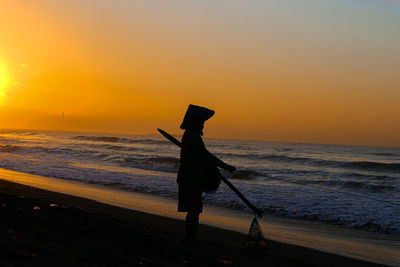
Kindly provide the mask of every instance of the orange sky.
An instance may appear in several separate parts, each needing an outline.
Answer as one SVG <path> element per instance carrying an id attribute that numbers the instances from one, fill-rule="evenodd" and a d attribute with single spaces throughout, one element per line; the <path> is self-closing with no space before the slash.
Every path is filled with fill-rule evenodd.
<path id="1" fill-rule="evenodd" d="M 216 110 L 216 115 L 207 123 L 205 133 L 209 137 L 371 145 L 400 146 L 400 74 L 400 10 L 398 1 L 347 1 L 339 0 L 319 1 L 315 0 L 299 1 L 280 0 L 258 1 L 75 1 L 20 1 L 2 0 L 0 6 L 0 128 L 24 128 L 129 133 L 154 133 L 158 126 L 176 134 L 188 103 L 202 105 Z M 65 112 L 65 121 L 61 122 L 61 112 Z"/>

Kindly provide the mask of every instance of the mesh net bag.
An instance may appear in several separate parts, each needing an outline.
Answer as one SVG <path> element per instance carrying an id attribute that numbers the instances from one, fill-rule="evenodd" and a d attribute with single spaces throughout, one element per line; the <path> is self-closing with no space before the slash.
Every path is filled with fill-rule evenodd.
<path id="1" fill-rule="evenodd" d="M 263 252 L 269 247 L 269 243 L 268 242 L 264 237 L 260 226 L 256 217 L 255 216 L 252 222 L 248 233 L 242 247 L 243 247 L 244 253 L 251 254 L 259 254 Z"/>

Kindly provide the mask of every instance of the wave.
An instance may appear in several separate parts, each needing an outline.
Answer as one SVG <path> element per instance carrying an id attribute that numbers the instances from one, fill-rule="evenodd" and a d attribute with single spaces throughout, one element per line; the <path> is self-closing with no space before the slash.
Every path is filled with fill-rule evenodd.
<path id="1" fill-rule="evenodd" d="M 276 151 L 282 151 L 286 152 L 288 151 L 292 151 L 295 149 L 289 148 L 277 148 Z"/>
<path id="2" fill-rule="evenodd" d="M 128 166 L 138 168 L 143 168 L 153 170 L 160 170 L 170 172 L 177 172 L 180 164 L 180 159 L 173 157 L 150 157 L 148 158 L 124 158 L 121 163 L 120 159 L 119 161 L 122 166 Z M 238 170 L 233 173 L 231 179 L 245 180 L 249 180 L 254 179 L 261 175 L 261 174 L 255 171 L 251 170 Z"/>
<path id="3" fill-rule="evenodd" d="M 350 161 L 350 162 L 330 160 L 323 160 L 312 158 L 298 157 L 294 157 L 283 155 L 269 154 L 271 155 L 266 155 L 258 156 L 259 159 L 265 159 L 270 161 L 279 162 L 286 162 L 291 163 L 295 162 L 302 163 L 310 165 L 315 165 L 328 167 L 343 168 L 376 171 L 391 172 L 396 171 L 400 171 L 400 163 L 388 163 L 369 161 Z"/>
<path id="4" fill-rule="evenodd" d="M 179 158 L 169 157 L 150 157 L 152 158 L 147 158 L 143 160 L 140 160 L 141 163 L 147 163 L 153 165 L 166 165 L 172 167 L 177 171 L 179 167 L 180 163 L 180 159 Z M 236 170 L 231 178 L 233 179 L 246 180 L 256 179 L 255 178 L 260 175 L 258 172 L 251 170 L 237 170 L 237 172 Z M 139 160 L 135 160 L 136 163 Z"/>
<path id="5" fill-rule="evenodd" d="M 94 144 L 85 144 L 86 147 L 91 148 L 98 150 L 99 149 L 103 149 L 113 151 L 115 152 L 120 151 L 142 151 L 146 149 L 141 149 L 134 147 L 130 147 L 122 145 L 116 144 L 100 143 L 96 143 Z"/>
<path id="6" fill-rule="evenodd" d="M 16 152 L 19 147 L 14 145 L 0 145 L 0 152 L 4 152 L 9 153 Z"/>
<path id="7" fill-rule="evenodd" d="M 136 143 L 153 144 L 159 144 L 163 145 L 167 144 L 171 144 L 171 142 L 170 141 L 166 141 L 150 139 L 140 139 L 136 140 L 130 139 L 124 139 L 126 140 L 130 140 L 127 142 L 132 143 Z"/>
<path id="8" fill-rule="evenodd" d="M 359 173 L 355 173 L 351 172 L 352 173 L 346 173 L 340 174 L 346 177 L 360 179 L 377 180 L 377 181 L 386 180 L 396 180 L 397 178 L 392 176 L 382 175 L 371 175 Z"/>
<path id="9" fill-rule="evenodd" d="M 153 157 L 145 159 L 145 162 L 152 164 L 156 164 L 167 165 L 171 166 L 177 169 L 179 167 L 180 161 L 178 158 L 170 157 Z"/>
<path id="10" fill-rule="evenodd" d="M 258 172 L 251 170 L 237 170 L 237 172 L 236 170 L 231 178 L 233 179 L 246 180 L 256 179 L 255 178 L 260 175 Z"/>
<path id="11" fill-rule="evenodd" d="M 383 163 L 379 162 L 361 161 L 359 162 L 355 161 L 353 162 L 339 162 L 339 164 L 343 167 L 351 168 L 355 168 L 367 170 L 371 170 L 388 171 L 399 171 L 400 169 L 400 164 L 398 163 Z"/>
<path id="12" fill-rule="evenodd" d="M 116 137 L 112 136 L 113 137 L 105 136 L 85 136 L 79 135 L 81 136 L 76 136 L 71 138 L 76 140 L 91 141 L 107 142 L 118 143 L 133 143 L 152 144 L 170 144 L 170 142 L 168 141 L 149 139 L 132 139 Z"/>
<path id="13" fill-rule="evenodd" d="M 309 158 L 297 157 L 292 157 L 284 155 L 269 154 L 269 155 L 254 156 L 257 158 L 261 159 L 265 159 L 273 161 L 307 161 L 311 160 Z"/>
<path id="14" fill-rule="evenodd" d="M 398 187 L 387 185 L 380 185 L 366 182 L 358 181 L 333 180 L 327 180 L 315 179 L 313 180 L 307 180 L 309 181 L 304 180 L 297 182 L 300 184 L 309 185 L 316 185 L 329 188 L 329 189 L 333 188 L 338 189 L 348 189 L 353 192 L 359 191 L 363 192 L 378 193 L 386 193 L 390 191 L 396 191 Z"/>
<path id="15" fill-rule="evenodd" d="M 38 135 L 38 133 L 31 132 L 27 132 L 27 133 L 24 134 L 26 135 Z"/>
<path id="16" fill-rule="evenodd" d="M 375 155 L 382 156 L 395 157 L 399 157 L 400 155 L 398 154 L 391 153 L 379 152 L 380 153 L 376 152 L 378 153 L 372 153 Z"/>
<path id="17" fill-rule="evenodd" d="M 281 154 L 267 154 L 262 155 L 252 154 L 217 153 L 218 155 L 223 157 L 248 158 L 256 160 L 263 160 L 275 162 L 283 162 L 309 165 L 314 166 L 318 166 L 349 169 L 357 169 L 371 171 L 375 171 L 392 172 L 400 170 L 400 163 L 387 163 L 371 161 L 354 161 L 350 162 L 333 160 L 318 159 L 310 157 L 293 156 Z M 86 136 L 80 135 L 72 138 L 76 140 L 93 141 L 109 143 L 121 143 L 159 145 L 168 145 L 171 143 L 167 140 L 145 139 L 134 139 L 122 138 L 114 136 Z M 128 150 L 120 146 L 109 147 L 109 149 L 124 150 Z"/>
<path id="18" fill-rule="evenodd" d="M 86 160 L 95 158 L 98 159 L 106 158 L 112 154 L 99 156 L 100 153 L 96 151 L 90 150 L 86 148 L 78 148 L 56 147 L 49 147 L 37 145 L 36 146 L 32 146 L 18 145 L 20 146 L 12 145 L 0 145 L 0 152 L 7 153 L 11 153 L 22 156 L 32 158 L 39 158 L 43 159 L 45 158 L 49 158 L 53 161 L 54 156 L 61 157 L 74 157 L 74 160 Z"/>
<path id="19" fill-rule="evenodd" d="M 95 148 L 101 148 L 109 150 L 113 150 L 130 151 L 134 151 L 138 149 L 130 147 L 129 147 L 118 145 L 103 144 L 99 144 L 99 145 L 92 146 Z"/>
<path id="20" fill-rule="evenodd" d="M 119 158 L 112 161 L 114 164 L 118 164 L 123 167 L 141 168 L 142 169 L 154 171 L 160 171 L 176 173 L 179 167 L 180 160 L 178 158 L 168 157 L 159 157 L 137 158 L 129 157 L 127 158 Z"/>
<path id="21" fill-rule="evenodd" d="M 116 142 L 121 139 L 118 137 L 110 137 L 104 136 L 100 137 L 96 136 L 76 136 L 72 138 L 78 140 L 93 141 L 110 142 Z"/>
<path id="22" fill-rule="evenodd" d="M 343 226 L 349 228 L 360 229 L 368 231 L 379 232 L 394 233 L 398 233 L 399 230 L 384 223 L 381 223 L 370 219 L 364 220 L 362 219 L 357 221 L 345 217 L 328 215 L 317 212 L 311 213 L 306 213 L 300 210 L 292 209 L 286 207 L 270 205 L 262 209 L 262 213 L 267 214 L 293 218 L 306 220 L 311 221 L 319 221 L 319 222 L 337 225 Z"/>

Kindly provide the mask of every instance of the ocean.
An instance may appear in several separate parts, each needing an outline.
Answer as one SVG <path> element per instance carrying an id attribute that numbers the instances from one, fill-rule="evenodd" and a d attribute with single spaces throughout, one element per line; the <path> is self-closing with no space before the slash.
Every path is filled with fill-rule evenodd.
<path id="1" fill-rule="evenodd" d="M 221 171 L 249 200 L 265 214 L 308 221 L 313 221 L 376 232 L 383 232 L 396 235 L 400 235 L 400 148 L 274 142 L 212 139 L 204 138 L 207 149 L 227 163 L 236 166 L 237 171 L 233 174 Z M 20 130 L 0 130 L 0 168 L 55 178 L 73 180 L 94 184 L 98 184 L 130 191 L 156 195 L 177 200 L 176 174 L 179 164 L 179 148 L 160 135 L 126 135 Z M 214 194 L 204 194 L 204 203 L 228 209 L 236 209 L 251 213 L 250 209 L 225 185 L 221 184 L 220 189 Z"/>

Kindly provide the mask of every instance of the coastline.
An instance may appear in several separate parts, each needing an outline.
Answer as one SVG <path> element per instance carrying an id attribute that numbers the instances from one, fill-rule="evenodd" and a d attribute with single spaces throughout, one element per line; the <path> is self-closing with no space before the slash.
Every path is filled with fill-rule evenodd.
<path id="1" fill-rule="evenodd" d="M 63 206 L 70 207 L 65 210 L 84 213 L 79 216 L 89 217 L 91 221 L 105 220 L 107 225 L 114 227 L 117 235 L 126 235 L 119 230 L 128 230 L 133 237 L 147 232 L 149 238 L 145 240 L 147 244 L 140 248 L 149 260 L 148 265 L 153 266 L 174 266 L 182 264 L 182 261 L 189 261 L 195 265 L 203 260 L 207 260 L 207 264 L 216 266 L 229 263 L 233 266 L 261 266 L 268 264 L 275 266 L 294 266 L 307 264 L 339 266 L 349 265 L 356 266 L 378 266 L 378 264 L 305 247 L 285 243 L 274 240 L 270 240 L 271 245 L 268 251 L 259 257 L 249 257 L 241 254 L 240 247 L 246 234 L 235 231 L 213 227 L 208 225 L 201 225 L 200 232 L 200 240 L 203 247 L 197 251 L 183 247 L 179 242 L 183 227 L 182 219 L 156 215 L 139 211 L 102 203 L 85 198 L 54 192 L 23 185 L 17 183 L 0 180 L 0 193 L 2 197 L 6 196 L 22 202 L 39 203 L 44 206 L 54 203 L 59 207 Z M 105 235 L 105 243 L 110 242 L 103 230 L 96 228 L 92 229 L 86 225 L 82 226 L 80 222 L 74 221 L 73 227 L 83 227 L 87 231 L 100 231 L 95 235 Z M 46 209 L 37 210 L 29 210 L 30 214 L 24 214 L 29 218 Z M 155 252 L 166 249 L 170 252 L 160 256 Z M 189 255 L 188 259 L 184 259 L 180 253 L 183 249 Z M 93 244 L 93 249 L 104 244 L 96 240 Z M 130 258 L 124 254 L 128 261 L 134 259 L 137 264 L 140 256 Z M 3 171 L 0 176 L 2 180 L 7 172 L 17 174 L 17 172 Z M 45 255 L 40 254 L 41 260 L 52 260 Z M 84 253 L 89 254 L 96 252 L 90 250 Z M 62 214 L 65 209 L 57 208 Z M 17 218 L 11 219 L 15 222 L 19 223 Z M 119 250 L 114 253 L 123 253 Z M 113 242 L 119 242 L 114 240 L 110 237 Z M 115 258 L 111 255 L 109 259 Z M 164 209 L 161 204 L 160 209 Z"/>

